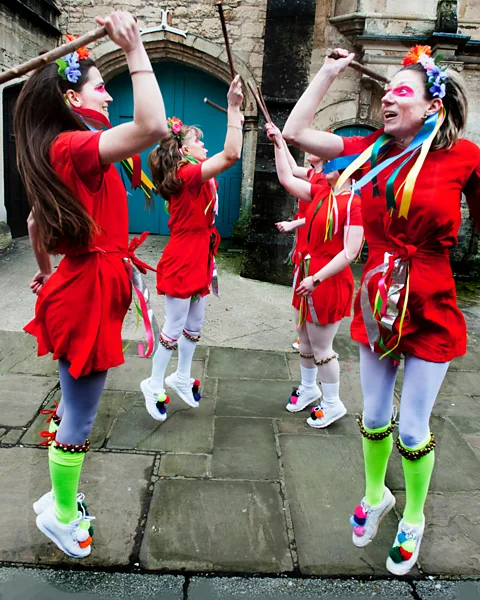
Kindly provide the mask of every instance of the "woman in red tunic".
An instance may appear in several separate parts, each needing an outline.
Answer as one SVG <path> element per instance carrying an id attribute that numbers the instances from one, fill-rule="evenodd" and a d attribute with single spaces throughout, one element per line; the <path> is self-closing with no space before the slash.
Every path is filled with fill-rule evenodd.
<path id="1" fill-rule="evenodd" d="M 147 411 L 155 420 L 164 421 L 167 417 L 166 405 L 170 401 L 165 392 L 164 384 L 176 392 L 185 403 L 194 408 L 199 407 L 199 381 L 191 379 L 191 366 L 196 345 L 199 340 L 204 318 L 206 299 L 211 287 L 217 293 L 215 258 L 220 238 L 214 224 L 218 205 L 216 177 L 235 164 L 241 155 L 243 115 L 240 110 L 243 97 L 238 75 L 233 81 L 228 92 L 228 123 L 224 150 L 207 160 L 201 131 L 197 127 L 185 126 L 177 118 L 169 119 L 170 133 L 149 156 L 149 164 L 156 190 L 168 203 L 170 215 L 169 226 L 171 237 L 157 266 L 157 292 L 165 296 L 165 320 L 160 337 L 160 343 L 154 355 L 151 377 L 142 381 L 140 386 L 145 398 Z M 179 351 L 177 371 L 165 379 L 165 371 L 173 351 L 177 346 Z"/>
<path id="2" fill-rule="evenodd" d="M 53 489 L 34 504 L 39 529 L 70 557 L 79 558 L 89 556 L 91 549 L 90 518 L 83 504 L 77 502 L 78 485 L 82 466 L 108 370 L 123 363 L 121 327 L 132 298 L 128 259 L 134 259 L 128 249 L 128 213 L 125 188 L 113 164 L 146 149 L 168 132 L 162 97 L 133 16 L 118 10 L 109 17 L 96 21 L 106 27 L 109 37 L 124 50 L 132 79 L 135 100 L 133 121 L 103 132 L 89 131 L 90 122 L 107 119 L 110 97 L 100 74 L 84 48 L 38 70 L 25 83 L 18 101 L 15 122 L 19 166 L 32 208 L 29 220 L 29 230 L 39 269 L 31 284 L 32 290 L 38 294 L 34 319 L 24 329 L 37 337 L 39 356 L 51 352 L 57 360 L 62 394 L 59 428 L 52 423 L 49 437 L 49 463 Z M 56 272 L 52 271 L 51 254 L 64 254 Z M 81 119 L 77 112 L 90 116 Z"/>
<path id="3" fill-rule="evenodd" d="M 306 241 L 306 231 L 303 225 L 306 212 L 309 204 L 299 198 L 297 212 L 292 221 L 282 221 L 275 224 L 278 230 L 283 233 L 295 232 L 294 244 L 290 254 L 287 260 L 290 259 L 294 267 L 294 277 L 298 267 L 298 258 L 303 252 Z M 290 152 L 286 143 L 282 139 L 290 168 L 294 176 L 309 182 L 311 185 L 321 183 L 328 185 L 323 174 L 323 159 L 310 154 L 306 158 L 307 162 L 311 165 L 310 169 L 298 166 Z M 299 350 L 300 339 L 299 338 L 291 345 L 295 350 Z"/>
<path id="4" fill-rule="evenodd" d="M 289 117 L 284 132 L 286 139 L 298 147 L 339 160 L 331 162 L 345 166 L 353 160 L 344 156 L 362 154 L 347 169 L 347 173 L 367 163 L 361 179 L 362 211 L 369 254 L 362 278 L 362 288 L 357 297 L 351 331 L 353 339 L 360 343 L 360 366 L 364 405 L 363 418 L 359 421 L 362 434 L 365 463 L 366 493 L 351 519 L 354 545 L 364 547 L 375 537 L 380 521 L 395 504 L 395 498 L 385 484 L 385 473 L 393 445 L 392 434 L 394 418 L 391 422 L 394 387 L 399 361 L 406 359 L 397 445 L 402 457 L 407 502 L 387 561 L 388 571 L 399 575 L 407 573 L 416 562 L 425 526 L 424 507 L 434 463 L 434 437 L 429 428 L 430 414 L 450 361 L 466 352 L 466 322 L 456 303 L 455 286 L 449 261 L 449 250 L 456 244 L 461 218 L 461 198 L 464 193 L 478 227 L 480 223 L 480 150 L 474 143 L 461 138 L 467 119 L 467 101 L 465 86 L 456 73 L 444 70 L 431 58 L 431 48 L 414 47 L 404 60 L 404 66 L 387 86 L 382 101 L 384 127 L 378 132 L 362 139 L 346 139 L 309 128 L 316 108 L 337 75 L 345 69 L 354 56 L 341 49 L 339 61 L 328 59 Z"/>
<path id="5" fill-rule="evenodd" d="M 294 389 L 286 408 L 290 412 L 298 412 L 323 397 L 322 403 L 314 407 L 307 423 L 314 428 L 325 428 L 346 414 L 346 409 L 339 396 L 340 376 L 338 356 L 333 350 L 333 342 L 342 318 L 350 314 L 354 288 L 353 276 L 349 265 L 360 250 L 363 237 L 360 203 L 360 198 L 349 191 L 349 180 L 335 195 L 332 188 L 340 175 L 336 171 L 327 176 L 328 183 L 312 184 L 294 176 L 288 162 L 280 131 L 273 125 L 266 125 L 267 135 L 274 141 L 277 172 L 280 182 L 288 191 L 301 199 L 308 207 L 302 225 L 305 232 L 305 242 L 298 254 L 298 267 L 295 274 L 293 304 L 300 340 L 300 357 L 301 385 Z M 322 393 L 317 384 L 317 373 L 322 385 Z"/>

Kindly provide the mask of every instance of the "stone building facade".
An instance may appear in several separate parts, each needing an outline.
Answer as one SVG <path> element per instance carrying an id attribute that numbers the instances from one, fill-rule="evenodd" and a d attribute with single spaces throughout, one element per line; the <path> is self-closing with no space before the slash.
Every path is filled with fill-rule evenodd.
<path id="1" fill-rule="evenodd" d="M 480 143 L 480 3 L 476 0 L 330 0 L 224 0 L 224 7 L 236 68 L 244 80 L 254 79 L 261 85 L 272 117 L 281 126 L 291 108 L 311 78 L 321 66 L 327 48 L 339 46 L 354 50 L 363 62 L 388 75 L 395 73 L 406 50 L 415 43 L 428 43 L 445 57 L 445 63 L 464 74 L 470 93 L 470 115 L 467 134 L 473 140 Z M 245 116 L 246 124 L 238 234 L 245 234 L 244 275 L 274 281 L 286 281 L 288 274 L 281 261 L 291 240 L 275 231 L 272 223 L 293 214 L 294 200 L 279 187 L 274 173 L 273 152 L 264 136 L 253 98 L 246 90 Z M 225 82 L 229 82 L 229 72 L 215 0 L 131 0 L 114 6 L 134 11 L 144 32 L 143 40 L 153 61 L 179 62 L 209 73 Z M 318 112 L 314 125 L 323 129 L 354 127 L 376 128 L 381 124 L 380 105 L 382 90 L 379 84 L 349 69 L 338 78 Z M 60 41 L 54 30 L 46 32 L 17 13 L 16 28 L 9 25 L 8 9 L 2 8 L 0 14 L 0 61 L 2 69 L 34 55 L 43 46 L 51 46 Z M 88 0 L 59 0 L 55 3 L 58 11 L 53 23 L 59 30 L 79 35 L 93 27 L 95 16 L 109 14 L 111 2 Z M 94 55 L 107 82 L 126 68 L 121 52 L 110 41 L 101 41 L 94 47 Z M 464 259 L 477 254 L 477 243 L 466 213 L 459 258 Z M 3 188 L 0 192 L 0 220 L 5 219 L 5 196 Z M 186 36 L 167 31 L 170 27 L 187 31 Z M 33 3 L 13 0 L 6 4 L 19 5 Z M 0 170 L 5 166 L 2 151 Z M 53 0 L 43 0 L 49 6 Z"/>

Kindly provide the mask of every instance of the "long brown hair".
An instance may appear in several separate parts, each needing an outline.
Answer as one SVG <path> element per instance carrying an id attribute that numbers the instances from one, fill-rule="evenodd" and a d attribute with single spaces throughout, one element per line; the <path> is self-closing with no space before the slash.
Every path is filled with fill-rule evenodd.
<path id="1" fill-rule="evenodd" d="M 50 163 L 49 153 L 52 143 L 62 132 L 88 129 L 82 120 L 67 106 L 64 95 L 67 90 L 81 91 L 88 78 L 88 70 L 96 64 L 91 59 L 79 60 L 81 75 L 76 84 L 63 80 L 58 74 L 58 67 L 56 63 L 52 63 L 34 72 L 24 84 L 16 105 L 14 124 L 17 152 L 17 165 L 22 178 L 37 227 L 39 245 L 50 253 L 55 253 L 59 239 L 66 238 L 72 247 L 84 247 L 90 244 L 97 229 L 96 225 L 81 202 L 72 193 L 59 178 Z"/>
<path id="2" fill-rule="evenodd" d="M 445 120 L 436 136 L 432 145 L 432 150 L 449 149 L 456 144 L 464 132 L 466 125 L 468 113 L 468 102 L 465 83 L 461 77 L 453 70 L 447 68 L 446 93 L 442 100 L 445 108 L 446 114 Z M 426 86 L 428 80 L 425 69 L 422 65 L 418 64 L 409 65 L 400 70 L 409 70 L 417 72 L 421 75 L 425 85 L 425 93 L 428 100 L 433 98 Z"/>
<path id="3" fill-rule="evenodd" d="M 168 135 L 162 139 L 159 145 L 150 152 L 148 159 L 149 168 L 152 176 L 152 180 L 155 186 L 155 192 L 169 202 L 171 196 L 179 194 L 182 189 L 182 180 L 177 177 L 178 168 L 188 163 L 185 157 L 180 150 L 182 146 L 182 138 L 179 136 L 174 136 L 170 130 Z M 200 140 L 203 135 L 202 131 L 198 128 L 194 126 L 182 126 L 181 133 L 183 139 L 193 132 Z"/>

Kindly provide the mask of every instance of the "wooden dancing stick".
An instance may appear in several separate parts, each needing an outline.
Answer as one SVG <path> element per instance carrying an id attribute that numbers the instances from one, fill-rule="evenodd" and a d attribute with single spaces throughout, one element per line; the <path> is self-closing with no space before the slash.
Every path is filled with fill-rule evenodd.
<path id="1" fill-rule="evenodd" d="M 269 114 L 264 100 L 263 95 L 259 87 L 254 85 L 251 81 L 247 81 L 247 85 L 251 91 L 256 101 L 258 106 L 264 117 L 266 122 L 270 124 L 274 124 Z M 274 144 L 279 147 L 275 139 Z"/>
<path id="2" fill-rule="evenodd" d="M 49 51 L 26 62 L 16 66 L 0 74 L 0 84 L 4 83 L 21 76 L 33 70 L 41 67 L 77 50 L 78 49 L 107 35 L 106 29 L 103 25 L 102 27 L 92 30 L 72 41 L 57 47 Z"/>
<path id="3" fill-rule="evenodd" d="M 217 104 L 205 97 L 204 99 L 204 103 L 205 103 L 220 111 L 224 113 L 228 113 L 228 110 L 221 106 Z"/>
<path id="4" fill-rule="evenodd" d="M 373 79 L 383 83 L 390 83 L 390 79 L 370 69 L 357 61 L 353 60 L 348 66 L 359 72 L 368 76 Z M 343 58 L 338 53 L 333 50 L 329 48 L 326 52 L 326 56 L 335 59 Z"/>
<path id="5" fill-rule="evenodd" d="M 225 17 L 223 11 L 222 0 L 218 0 L 216 3 L 221 23 L 223 35 L 225 43 L 228 60 L 230 68 L 231 76 L 232 80 L 235 78 L 236 74 L 232 55 L 229 41 L 227 28 L 226 26 Z"/>

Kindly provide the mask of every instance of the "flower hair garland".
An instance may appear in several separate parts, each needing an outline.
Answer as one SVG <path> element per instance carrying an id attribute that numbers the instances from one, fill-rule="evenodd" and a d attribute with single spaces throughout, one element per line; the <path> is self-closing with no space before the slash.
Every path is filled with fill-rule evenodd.
<path id="1" fill-rule="evenodd" d="M 438 55 L 435 59 L 431 57 L 432 50 L 430 46 L 423 46 L 417 45 L 412 47 L 403 60 L 401 65 L 406 66 L 414 64 L 421 64 L 425 70 L 427 77 L 427 82 L 426 86 L 430 93 L 433 97 L 444 98 L 446 94 L 446 85 L 448 76 L 444 69 L 439 64 L 443 56 Z"/>
<path id="2" fill-rule="evenodd" d="M 89 55 L 88 49 L 85 46 L 78 49 L 74 52 L 70 53 L 55 61 L 58 67 L 58 75 L 63 79 L 72 83 L 77 83 L 77 82 L 81 75 L 79 60 L 87 59 Z M 71 42 L 78 38 L 72 35 L 66 34 L 67 41 Z"/>
<path id="3" fill-rule="evenodd" d="M 185 136 L 183 129 L 183 125 L 182 121 L 176 117 L 172 117 L 167 119 L 167 123 L 168 127 L 171 132 L 173 137 L 179 141 L 183 140 Z"/>

